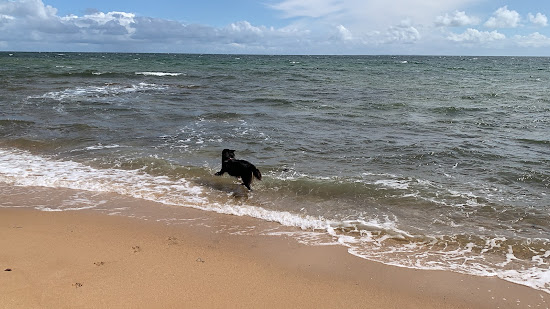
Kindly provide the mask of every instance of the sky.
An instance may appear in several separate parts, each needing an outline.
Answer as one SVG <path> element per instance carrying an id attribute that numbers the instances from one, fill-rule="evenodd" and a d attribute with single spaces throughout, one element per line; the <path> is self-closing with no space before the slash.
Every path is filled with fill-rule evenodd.
<path id="1" fill-rule="evenodd" d="M 544 0 L 290 0 L 211 0 L 195 1 L 143 0 L 82 0 L 0 0 L 0 50 L 9 51 L 147 52 L 190 53 L 272 54 L 433 55 L 550 56 L 550 1 Z"/>

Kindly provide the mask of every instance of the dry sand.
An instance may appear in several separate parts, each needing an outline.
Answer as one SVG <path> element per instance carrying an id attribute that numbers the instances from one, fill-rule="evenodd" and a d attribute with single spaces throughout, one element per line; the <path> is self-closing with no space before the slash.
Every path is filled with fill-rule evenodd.
<path id="1" fill-rule="evenodd" d="M 494 278 L 483 278 L 438 271 L 425 271 L 400 268 L 375 263 L 349 255 L 344 248 L 336 246 L 311 247 L 297 244 L 294 240 L 281 237 L 227 235 L 207 229 L 200 230 L 131 218 L 94 213 L 90 211 L 50 212 L 0 207 L 0 308 L 7 308 L 548 308 L 549 294 Z M 229 217 L 221 215 L 219 221 Z"/>

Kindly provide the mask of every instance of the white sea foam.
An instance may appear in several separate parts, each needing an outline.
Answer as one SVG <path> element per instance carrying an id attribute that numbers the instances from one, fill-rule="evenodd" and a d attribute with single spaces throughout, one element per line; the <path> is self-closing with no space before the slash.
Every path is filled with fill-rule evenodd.
<path id="1" fill-rule="evenodd" d="M 185 73 L 179 73 L 161 72 L 138 72 L 134 73 L 137 75 L 152 76 L 157 76 L 161 77 L 166 76 L 171 76 L 171 77 L 183 75 Z"/>
<path id="2" fill-rule="evenodd" d="M 107 84 L 100 86 L 92 86 L 71 88 L 60 91 L 54 91 L 46 93 L 40 96 L 30 96 L 26 99 L 42 99 L 44 98 L 62 101 L 62 100 L 86 97 L 113 96 L 130 93 L 142 91 L 161 90 L 166 89 L 166 86 L 146 83 L 140 83 L 138 84 L 127 85 L 113 84 Z"/>
<path id="3" fill-rule="evenodd" d="M 89 146 L 84 149 L 89 150 L 94 150 L 109 149 L 125 147 L 117 144 L 108 145 L 96 144 L 98 145 L 90 146 Z"/>
<path id="4" fill-rule="evenodd" d="M 39 210 L 47 212 L 53 212 L 72 211 L 90 209 L 96 208 L 96 206 L 94 205 L 89 205 L 87 206 L 78 207 L 58 208 L 53 208 L 45 206 L 37 206 L 36 209 Z"/>
<path id="5" fill-rule="evenodd" d="M 332 238 L 328 237 L 326 233 L 315 231 L 269 231 L 262 234 L 272 236 L 287 236 L 291 237 L 300 243 L 307 245 L 321 246 L 334 245 L 339 245 L 340 243 Z"/>
<path id="6" fill-rule="evenodd" d="M 96 169 L 76 162 L 51 160 L 24 152 L 5 150 L 0 150 L 0 181 L 10 184 L 21 186 L 39 186 L 57 188 L 65 188 L 97 192 L 109 192 L 151 200 L 161 199 L 174 200 L 179 200 L 189 203 L 201 203 L 205 200 L 201 197 L 202 189 L 182 179 L 174 181 L 162 176 L 152 176 L 137 170 L 103 169 Z"/>
<path id="7" fill-rule="evenodd" d="M 409 188 L 409 184 L 407 180 L 387 179 L 383 180 L 378 180 L 374 182 L 374 184 L 379 185 L 380 185 L 394 189 L 397 189 L 404 190 Z"/>
<path id="8" fill-rule="evenodd" d="M 438 242 L 435 240 L 427 246 L 420 243 L 404 243 L 397 246 L 389 246 L 384 243 L 388 238 L 372 239 L 364 236 L 359 243 L 341 243 L 347 247 L 350 254 L 363 258 L 395 266 L 427 270 L 443 270 L 485 277 L 497 277 L 515 283 L 531 287 L 550 294 L 550 270 L 542 259 L 535 258 L 531 267 L 512 268 L 502 268 L 507 264 L 518 259 L 511 253 L 506 254 L 506 261 L 500 265 L 493 265 L 487 261 L 485 255 L 473 253 L 475 245 L 471 242 L 456 250 L 442 251 L 438 250 L 434 251 L 428 248 Z M 543 262 L 542 267 L 536 262 Z"/>

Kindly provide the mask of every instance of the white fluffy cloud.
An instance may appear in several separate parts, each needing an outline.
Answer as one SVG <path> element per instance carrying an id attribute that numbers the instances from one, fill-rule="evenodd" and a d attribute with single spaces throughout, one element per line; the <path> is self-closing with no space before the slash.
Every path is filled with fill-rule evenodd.
<path id="1" fill-rule="evenodd" d="M 476 25 L 480 23 L 479 19 L 475 17 L 471 17 L 467 15 L 464 11 L 456 11 L 450 16 L 447 12 L 445 15 L 437 17 L 435 22 L 436 26 L 449 27 L 461 27 L 465 26 Z"/>
<path id="2" fill-rule="evenodd" d="M 526 36 L 522 36 L 518 35 L 514 36 L 514 40 L 519 46 L 524 47 L 531 48 L 550 47 L 550 38 L 537 32 L 531 34 Z"/>
<path id="3" fill-rule="evenodd" d="M 547 26 L 548 22 L 548 18 L 544 14 L 538 13 L 535 15 L 534 15 L 531 13 L 529 13 L 528 16 L 529 21 L 533 24 L 537 26 L 543 27 Z"/>
<path id="4" fill-rule="evenodd" d="M 516 11 L 504 6 L 494 11 L 492 15 L 483 25 L 488 28 L 499 29 L 504 30 L 483 31 L 473 28 L 469 28 L 461 33 L 451 33 L 447 32 L 446 38 L 448 41 L 458 43 L 457 45 L 470 46 L 468 47 L 476 46 L 480 48 L 508 47 L 512 50 L 512 46 L 522 48 L 528 53 L 532 52 L 534 48 L 541 50 L 550 46 L 550 38 L 545 35 L 538 32 L 521 35 L 512 33 L 522 32 L 528 29 L 524 23 L 528 21 L 534 26 L 539 27 L 544 27 L 548 25 L 548 20 L 545 14 L 540 13 L 534 14 L 530 13 L 523 17 Z M 455 11 L 454 14 L 449 14 L 441 15 L 436 18 L 435 25 L 439 27 L 460 27 L 479 24 L 479 19 L 468 17 L 465 12 Z M 508 36 L 504 33 L 510 34 Z M 501 42 L 497 44 L 494 42 Z"/>
<path id="5" fill-rule="evenodd" d="M 460 34 L 453 34 L 449 35 L 448 39 L 455 42 L 474 43 L 484 43 L 493 41 L 498 40 L 502 40 L 506 38 L 506 36 L 500 33 L 495 30 L 490 32 L 486 31 L 480 31 L 476 29 L 468 28 L 464 33 Z"/>
<path id="6" fill-rule="evenodd" d="M 485 24 L 486 27 L 493 28 L 514 28 L 519 26 L 521 19 L 520 14 L 516 11 L 512 10 L 508 10 L 507 6 L 505 6 L 500 8 L 494 12 L 492 17 L 490 17 Z"/>

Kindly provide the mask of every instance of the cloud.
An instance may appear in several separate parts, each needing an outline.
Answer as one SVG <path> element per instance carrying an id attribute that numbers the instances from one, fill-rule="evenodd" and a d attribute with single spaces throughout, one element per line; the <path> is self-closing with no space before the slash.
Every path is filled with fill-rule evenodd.
<path id="1" fill-rule="evenodd" d="M 498 40 L 502 40 L 506 38 L 506 36 L 500 33 L 495 30 L 490 32 L 486 31 L 480 31 L 476 29 L 468 28 L 464 33 L 460 34 L 450 34 L 447 39 L 451 41 L 457 42 L 470 43 L 484 43 L 493 41 Z"/>
<path id="2" fill-rule="evenodd" d="M 537 26 L 544 27 L 548 25 L 548 19 L 545 14 L 538 13 L 535 15 L 534 15 L 531 13 L 529 13 L 528 16 L 529 21 L 533 24 Z"/>
<path id="3" fill-rule="evenodd" d="M 420 43 L 425 38 L 430 38 L 429 34 L 424 35 L 434 23 L 435 16 L 442 16 L 437 20 L 441 26 L 475 25 L 481 23 L 477 18 L 468 16 L 456 9 L 479 0 L 448 0 L 444 1 L 422 0 L 392 0 L 391 4 L 386 0 L 371 0 L 367 1 L 355 0 L 276 0 L 269 7 L 280 12 L 283 17 L 291 18 L 293 22 L 304 24 L 310 29 L 315 28 L 317 33 L 322 31 L 329 32 L 340 25 L 345 25 L 345 30 L 340 28 L 339 35 L 334 36 L 341 38 L 347 38 L 346 43 L 355 45 L 362 44 L 370 47 L 391 44 L 413 44 Z M 444 12 L 456 11 L 452 14 L 444 15 Z"/>
<path id="4" fill-rule="evenodd" d="M 441 27 L 460 27 L 479 24 L 480 22 L 478 18 L 474 17 L 467 16 L 464 11 L 455 11 L 453 15 L 445 14 L 444 16 L 440 16 L 436 17 L 435 25 Z"/>
<path id="5" fill-rule="evenodd" d="M 338 33 L 340 38 L 345 41 L 348 41 L 353 40 L 353 36 L 351 32 L 347 28 L 342 25 L 338 25 L 337 28 Z"/>
<path id="6" fill-rule="evenodd" d="M 521 18 L 519 13 L 517 11 L 509 10 L 506 6 L 500 8 L 494 12 L 492 18 L 491 16 L 484 25 L 490 28 L 515 28 L 519 26 Z"/>
<path id="7" fill-rule="evenodd" d="M 421 36 L 419 31 L 413 26 L 409 20 L 404 20 L 398 25 L 389 27 L 386 33 L 386 39 L 385 43 L 393 43 L 397 42 L 406 43 L 413 43 L 416 41 L 420 40 Z"/>
<path id="8" fill-rule="evenodd" d="M 275 4 L 269 5 L 269 7 L 281 12 L 282 16 L 288 18 L 308 18 L 321 20 L 335 24 L 345 24 L 348 29 L 354 30 L 365 29 L 376 30 L 380 31 L 398 23 L 402 20 L 409 19 L 418 24 L 428 24 L 433 22 L 434 16 L 437 16 L 447 11 L 451 11 L 470 3 L 474 3 L 480 0 L 448 0 L 444 1 L 422 0 L 393 0 L 389 2 L 386 0 L 370 0 L 366 1 L 356 0 L 277 0 Z"/>
<path id="9" fill-rule="evenodd" d="M 306 17 L 317 18 L 333 14 L 342 10 L 342 1 L 334 0 L 285 0 L 273 5 L 269 5 L 271 8 L 282 12 L 285 18 L 302 17 Z"/>
<path id="10" fill-rule="evenodd" d="M 21 18 L 20 17 L 41 19 L 42 20 L 51 18 L 57 14 L 57 9 L 56 9 L 49 5 L 45 6 L 41 0 L 22 0 L 18 1 L 4 1 L 0 2 L 0 12 L 9 16 Z"/>
<path id="11" fill-rule="evenodd" d="M 550 47 L 550 38 L 537 32 L 531 34 L 526 36 L 522 36 L 518 35 L 514 36 L 514 40 L 516 44 L 522 47 L 532 48 L 549 47 Z"/>
<path id="12" fill-rule="evenodd" d="M 116 28 L 124 28 L 126 33 L 131 34 L 135 32 L 135 28 L 131 27 L 135 22 L 135 14 L 131 13 L 121 12 L 110 12 L 106 13 L 100 12 L 93 13 L 95 14 L 86 15 L 79 20 L 77 17 L 77 24 L 81 21 L 90 24 L 94 23 L 96 27 L 103 26 L 108 26 Z M 125 33 L 123 31 L 118 33 Z"/>
<path id="13" fill-rule="evenodd" d="M 118 12 L 111 12 L 107 13 L 99 12 L 93 12 L 95 13 L 85 15 L 81 17 L 73 15 L 62 17 L 55 16 L 52 19 L 60 21 L 64 27 L 69 27 L 76 28 L 83 35 L 87 34 L 104 35 L 121 35 L 121 36 L 134 34 L 136 29 L 132 26 L 136 23 L 136 17 L 134 13 Z"/>
<path id="14" fill-rule="evenodd" d="M 0 1 L 0 39 L 5 38 L 20 38 L 24 36 L 36 36 L 37 31 L 43 33 L 52 33 L 59 34 L 72 33 L 77 30 L 73 27 L 64 25 L 62 21 L 56 16 L 58 10 L 48 5 L 44 5 L 41 0 L 31 0 L 9 1 Z"/>
<path id="15" fill-rule="evenodd" d="M 7 22 L 13 20 L 15 20 L 15 17 L 8 15 L 6 15 L 0 14 L 0 22 Z"/>

